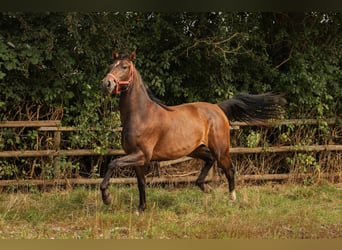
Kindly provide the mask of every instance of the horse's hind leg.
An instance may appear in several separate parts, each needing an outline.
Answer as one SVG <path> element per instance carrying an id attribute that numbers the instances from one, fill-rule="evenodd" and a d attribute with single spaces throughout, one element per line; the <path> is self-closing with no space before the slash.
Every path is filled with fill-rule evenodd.
<path id="1" fill-rule="evenodd" d="M 204 192 L 209 192 L 210 190 L 209 186 L 206 184 L 205 183 L 205 179 L 209 171 L 213 165 L 213 164 L 215 161 L 214 157 L 209 149 L 203 145 L 202 145 L 193 152 L 190 156 L 204 160 L 205 163 L 203 168 L 201 170 L 200 174 L 197 179 L 196 181 L 196 185 Z"/>
<path id="2" fill-rule="evenodd" d="M 233 202 L 234 201 L 236 200 L 235 185 L 235 171 L 236 173 L 235 167 L 230 158 L 228 157 L 224 157 L 224 158 L 220 160 L 219 165 L 222 169 L 228 181 L 229 190 L 230 194 L 230 198 Z"/>

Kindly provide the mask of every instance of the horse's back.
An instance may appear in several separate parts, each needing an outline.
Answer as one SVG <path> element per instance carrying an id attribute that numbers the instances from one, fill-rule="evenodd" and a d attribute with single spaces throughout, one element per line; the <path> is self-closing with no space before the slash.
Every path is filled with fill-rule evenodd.
<path id="1" fill-rule="evenodd" d="M 200 119 L 208 123 L 227 124 L 229 125 L 228 119 L 221 108 L 218 105 L 206 102 L 193 102 L 170 107 L 173 109 L 171 110 L 173 110 L 180 113 L 185 113 L 183 114 L 189 118 L 187 119 L 193 119 L 195 120 Z"/>

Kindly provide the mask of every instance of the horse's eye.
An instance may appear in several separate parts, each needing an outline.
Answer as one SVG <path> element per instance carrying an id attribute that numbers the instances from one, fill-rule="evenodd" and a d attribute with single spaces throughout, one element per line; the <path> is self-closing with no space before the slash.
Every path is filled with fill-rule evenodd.
<path id="1" fill-rule="evenodd" d="M 123 64 L 122 69 L 124 69 L 124 70 L 128 68 L 128 65 L 124 65 Z"/>

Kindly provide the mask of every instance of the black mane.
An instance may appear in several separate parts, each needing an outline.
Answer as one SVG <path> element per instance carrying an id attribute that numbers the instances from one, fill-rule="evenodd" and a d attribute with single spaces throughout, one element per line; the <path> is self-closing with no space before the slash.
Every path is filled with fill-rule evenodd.
<path id="1" fill-rule="evenodd" d="M 162 101 L 155 96 L 149 88 L 146 88 L 146 90 L 148 94 L 148 95 L 151 99 L 154 102 L 166 110 L 171 111 L 173 110 Z"/>

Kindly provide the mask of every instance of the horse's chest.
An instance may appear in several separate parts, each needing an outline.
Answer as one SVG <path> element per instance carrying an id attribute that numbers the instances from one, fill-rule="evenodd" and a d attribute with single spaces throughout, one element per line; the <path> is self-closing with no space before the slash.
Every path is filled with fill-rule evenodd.
<path id="1" fill-rule="evenodd" d="M 123 131 L 122 134 L 122 146 L 124 150 L 125 150 L 135 145 L 136 144 L 136 140 L 137 136 L 136 137 L 135 133 L 127 131 Z"/>
<path id="2" fill-rule="evenodd" d="M 141 143 L 141 142 L 143 139 L 143 133 L 142 133 L 137 130 L 123 130 L 122 135 L 122 146 L 124 150 L 128 153 L 136 151 Z"/>

